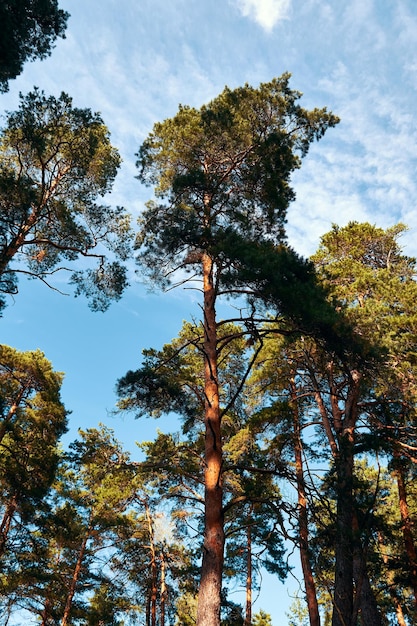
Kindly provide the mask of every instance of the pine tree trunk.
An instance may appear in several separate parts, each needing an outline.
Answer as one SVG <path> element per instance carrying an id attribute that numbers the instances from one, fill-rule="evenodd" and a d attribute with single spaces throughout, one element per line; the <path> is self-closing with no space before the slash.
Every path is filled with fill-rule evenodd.
<path id="1" fill-rule="evenodd" d="M 341 442 L 340 456 L 337 462 L 337 482 L 336 486 L 337 492 L 336 531 L 334 588 L 332 626 L 351 626 L 351 622 L 353 611 L 353 535 L 352 531 L 353 497 L 352 481 L 353 477 L 353 459 L 352 446 L 346 436 Z"/>
<path id="2" fill-rule="evenodd" d="M 379 531 L 378 536 L 378 541 L 380 548 L 380 552 L 382 556 L 383 561 L 386 566 L 386 572 L 385 572 L 388 588 L 389 594 L 392 602 L 395 609 L 398 625 L 399 626 L 407 626 L 405 619 L 403 610 L 399 599 L 397 593 L 397 587 L 393 570 L 389 566 L 389 561 L 387 552 L 383 539 L 382 535 Z"/>
<path id="3" fill-rule="evenodd" d="M 165 626 L 165 612 L 167 591 L 166 582 L 166 570 L 165 555 L 163 551 L 161 551 L 160 561 L 162 566 L 160 568 L 161 572 L 160 595 L 160 619 L 159 626 Z"/>
<path id="4" fill-rule="evenodd" d="M 224 529 L 223 506 L 221 422 L 217 370 L 217 331 L 215 307 L 216 294 L 213 271 L 213 261 L 207 254 L 203 254 L 204 323 L 205 401 L 205 520 L 203 553 L 200 584 L 198 597 L 197 626 L 220 626 L 220 617 L 223 563 L 224 555 Z"/>
<path id="5" fill-rule="evenodd" d="M 246 602 L 245 617 L 244 626 L 252 626 L 252 538 L 251 527 L 250 522 L 247 527 L 247 543 L 246 547 L 247 555 L 246 587 Z"/>
<path id="6" fill-rule="evenodd" d="M 291 395 L 293 410 L 294 450 L 296 474 L 298 503 L 298 517 L 300 556 L 304 581 L 307 605 L 309 616 L 310 626 L 320 626 L 320 619 L 315 582 L 310 562 L 307 505 L 303 466 L 302 447 L 298 409 L 296 388 L 294 380 L 291 380 Z"/>
<path id="7" fill-rule="evenodd" d="M 48 626 L 51 622 L 51 612 L 52 604 L 50 599 L 46 598 L 42 612 L 40 614 L 41 620 L 40 626 Z"/>
<path id="8" fill-rule="evenodd" d="M 149 604 L 150 611 L 149 620 L 149 626 L 156 626 L 157 616 L 157 561 L 156 557 L 154 537 L 152 520 L 148 504 L 145 501 L 146 520 L 147 518 L 149 541 L 149 547 L 151 560 L 150 564 L 151 572 L 151 582 Z"/>
<path id="9" fill-rule="evenodd" d="M 410 516 L 407 500 L 407 494 L 406 483 L 404 477 L 404 472 L 399 461 L 395 471 L 395 475 L 397 482 L 399 500 L 399 504 L 402 526 L 403 537 L 405 550 L 407 555 L 409 568 L 411 585 L 413 590 L 415 606 L 417 610 L 417 553 L 412 530 L 412 523 Z M 399 456 L 395 454 L 394 456 Z"/>
<path id="10" fill-rule="evenodd" d="M 332 393 L 333 416 L 338 439 L 338 456 L 335 463 L 336 471 L 336 495 L 337 499 L 336 516 L 335 576 L 334 583 L 332 626 L 352 626 L 354 590 L 353 567 L 354 540 L 353 529 L 353 497 L 354 441 L 357 416 L 357 405 L 359 394 L 360 373 L 353 371 L 349 383 L 349 389 L 345 403 L 343 420 L 341 416 L 338 393 Z"/>
<path id="11" fill-rule="evenodd" d="M 4 555 L 6 548 L 7 541 L 9 533 L 12 520 L 17 508 L 17 498 L 15 494 L 8 503 L 0 525 L 0 558 Z"/>
<path id="12" fill-rule="evenodd" d="M 67 626 L 74 596 L 81 571 L 83 562 L 85 555 L 87 543 L 90 537 L 91 527 L 90 529 L 90 525 L 87 529 L 81 545 L 68 592 L 66 602 L 62 619 L 61 626 Z"/>
<path id="13" fill-rule="evenodd" d="M 366 567 L 363 561 L 363 556 L 359 550 L 355 550 L 353 570 L 354 570 L 355 589 L 356 593 L 355 597 L 352 624 L 357 624 L 358 613 L 360 616 L 360 623 L 369 626 L 383 626 L 382 617 L 377 604 L 374 593 L 372 589 Z"/>

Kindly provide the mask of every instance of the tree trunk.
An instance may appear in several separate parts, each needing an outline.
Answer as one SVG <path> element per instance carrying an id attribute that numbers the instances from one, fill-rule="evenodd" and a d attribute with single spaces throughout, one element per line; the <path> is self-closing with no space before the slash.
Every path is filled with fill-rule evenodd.
<path id="1" fill-rule="evenodd" d="M 149 590 L 148 589 L 148 593 L 146 595 L 146 601 L 145 620 L 145 626 L 150 626 L 151 614 L 151 594 Z"/>
<path id="2" fill-rule="evenodd" d="M 18 394 L 10 408 L 7 414 L 3 420 L 0 425 L 0 443 L 2 442 L 7 432 L 8 427 L 14 416 L 23 398 L 24 394 L 27 390 L 27 386 L 25 385 L 20 389 Z"/>
<path id="3" fill-rule="evenodd" d="M 50 625 L 52 620 L 51 613 L 52 603 L 50 599 L 46 598 L 42 612 L 40 614 L 41 620 L 40 626 L 48 626 Z"/>
<path id="4" fill-rule="evenodd" d="M 353 497 L 354 440 L 357 417 L 357 405 L 359 394 L 360 373 L 352 370 L 349 382 L 349 387 L 345 403 L 343 420 L 341 417 L 341 412 L 339 406 L 339 394 L 334 392 L 334 384 L 331 380 L 331 398 L 335 428 L 337 433 L 338 441 L 338 456 L 335 463 L 336 473 L 336 495 L 337 499 L 336 516 L 335 576 L 334 583 L 332 626 L 352 626 L 354 589 L 353 568 L 354 541 L 353 528 Z"/>
<path id="5" fill-rule="evenodd" d="M 86 531 L 84 538 L 81 545 L 68 592 L 66 602 L 62 619 L 61 626 L 67 626 L 74 596 L 81 571 L 83 562 L 85 555 L 87 543 L 90 537 L 91 527 L 89 526 Z"/>
<path id="6" fill-rule="evenodd" d="M 340 456 L 337 462 L 337 476 L 336 483 L 337 499 L 336 522 L 335 569 L 332 626 L 350 626 L 353 612 L 353 535 L 352 531 L 353 497 L 352 481 L 353 477 L 353 458 L 352 447 L 347 436 L 341 442 Z"/>
<path id="7" fill-rule="evenodd" d="M 316 588 L 310 561 L 307 506 L 303 466 L 302 448 L 301 433 L 296 390 L 295 381 L 291 380 L 291 391 L 293 422 L 294 442 L 294 449 L 297 489 L 298 505 L 298 520 L 300 557 L 302 568 L 310 626 L 320 626 L 320 619 Z"/>
<path id="8" fill-rule="evenodd" d="M 402 530 L 405 550 L 407 555 L 409 568 L 411 586 L 413 590 L 415 606 L 417 610 L 417 554 L 412 529 L 413 524 L 410 515 L 407 500 L 407 495 L 406 482 L 404 476 L 404 471 L 398 458 L 398 454 L 394 453 L 397 462 L 394 474 L 397 481 L 397 485 L 399 498 L 399 504 L 402 526 Z"/>
<path id="9" fill-rule="evenodd" d="M 354 604 L 352 623 L 353 626 L 357 624 L 358 615 L 360 615 L 360 623 L 369 626 L 383 626 L 382 617 L 377 604 L 374 593 L 372 589 L 366 567 L 360 554 L 355 552 L 353 567 L 356 593 Z"/>
<path id="10" fill-rule="evenodd" d="M 157 586 L 157 580 L 158 576 L 157 569 L 157 563 L 152 520 L 149 507 L 147 502 L 144 502 L 148 527 L 149 543 L 149 548 L 151 561 L 150 562 L 151 576 L 150 580 L 149 605 L 149 615 L 148 620 L 149 626 L 156 626 L 157 616 L 157 595 L 158 591 Z"/>
<path id="11" fill-rule="evenodd" d="M 246 602 L 245 617 L 244 626 L 252 626 L 252 538 L 251 527 L 250 522 L 247 527 L 247 544 L 246 548 L 247 552 L 247 560 L 246 583 Z"/>
<path id="12" fill-rule="evenodd" d="M 163 550 L 161 550 L 161 554 L 160 559 L 161 565 L 160 569 L 161 571 L 160 594 L 160 617 L 159 626 L 165 626 L 165 612 L 167 592 L 166 581 L 166 568 L 165 555 Z"/>
<path id="13" fill-rule="evenodd" d="M 360 538 L 360 528 L 356 511 L 354 511 L 353 516 L 354 551 L 353 562 L 353 573 L 355 585 L 355 595 L 352 621 L 352 625 L 356 625 L 359 613 L 360 617 L 360 623 L 369 626 L 383 626 L 382 617 L 377 604 L 373 590 L 371 586 L 367 569 L 366 557 L 367 551 L 367 544 L 364 545 Z"/>
<path id="14" fill-rule="evenodd" d="M 407 626 L 404 615 L 400 600 L 397 594 L 397 588 L 394 576 L 394 572 L 389 566 L 389 561 L 387 552 L 384 543 L 383 538 L 381 533 L 379 531 L 378 536 L 378 541 L 380 548 L 380 552 L 382 556 L 383 561 L 387 568 L 385 573 L 388 586 L 389 593 L 392 603 L 395 608 L 398 626 Z"/>
<path id="15" fill-rule="evenodd" d="M 17 508 L 17 498 L 15 494 L 8 503 L 0 525 L 0 558 L 4 555 L 6 548 L 7 541 L 9 533 L 12 520 Z"/>
<path id="16" fill-rule="evenodd" d="M 217 369 L 217 331 L 215 307 L 216 293 L 214 282 L 213 260 L 204 252 L 202 262 L 203 268 L 204 314 L 205 414 L 205 520 L 203 553 L 198 601 L 197 620 L 197 626 L 220 626 L 220 617 L 223 563 L 224 555 L 224 529 L 223 506 L 221 422 Z"/>

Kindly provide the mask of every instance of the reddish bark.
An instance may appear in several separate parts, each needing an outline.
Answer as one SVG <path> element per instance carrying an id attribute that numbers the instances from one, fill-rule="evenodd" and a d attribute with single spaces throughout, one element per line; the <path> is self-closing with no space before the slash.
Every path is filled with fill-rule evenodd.
<path id="1" fill-rule="evenodd" d="M 90 525 L 87 529 L 81 545 L 71 581 L 68 592 L 65 606 L 63 616 L 61 623 L 61 626 L 67 626 L 69 622 L 69 617 L 78 581 L 81 573 L 83 561 L 84 560 L 87 544 L 90 537 L 91 530 Z"/>
<path id="2" fill-rule="evenodd" d="M 221 595 L 225 537 L 224 532 L 222 470 L 221 417 L 219 399 L 219 389 L 217 373 L 217 329 L 215 308 L 216 292 L 214 281 L 214 264 L 212 260 L 207 254 L 203 254 L 204 321 L 205 405 L 205 519 L 203 554 L 200 583 L 198 599 L 197 626 L 220 626 Z"/>

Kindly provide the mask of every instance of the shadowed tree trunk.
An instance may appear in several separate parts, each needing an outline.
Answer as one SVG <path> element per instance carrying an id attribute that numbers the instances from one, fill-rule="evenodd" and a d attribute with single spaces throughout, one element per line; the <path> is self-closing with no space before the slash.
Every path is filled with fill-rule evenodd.
<path id="1" fill-rule="evenodd" d="M 244 626 L 252 626 L 252 530 L 251 525 L 249 520 L 246 533 L 247 544 L 246 548 L 247 552 L 247 558 L 246 581 L 246 602 L 245 617 Z"/>
<path id="2" fill-rule="evenodd" d="M 394 474 L 397 482 L 398 493 L 404 545 L 408 560 L 410 578 L 411 586 L 413 591 L 416 610 L 417 610 L 417 554 L 412 529 L 412 522 L 407 501 L 407 491 L 405 478 L 403 469 L 400 462 L 397 462 Z M 398 456 L 395 452 L 394 456 Z M 399 461 L 398 457 L 396 460 Z"/>
<path id="3" fill-rule="evenodd" d="M 353 615 L 354 590 L 353 567 L 354 540 L 353 531 L 354 494 L 353 489 L 354 449 L 355 426 L 357 422 L 360 375 L 356 370 L 350 373 L 346 400 L 344 404 L 344 412 L 339 407 L 339 393 L 332 379 L 331 384 L 331 396 L 333 419 L 338 441 L 338 453 L 335 461 L 336 477 L 336 496 L 337 500 L 336 511 L 335 581 L 334 586 L 332 626 L 351 626 Z"/>
<path id="4" fill-rule="evenodd" d="M 315 583 L 311 566 L 309 551 L 308 517 L 307 512 L 307 502 L 304 477 L 301 434 L 300 429 L 300 419 L 298 410 L 296 385 L 293 378 L 290 382 L 291 388 L 292 411 L 293 417 L 294 445 L 295 466 L 297 487 L 298 507 L 299 547 L 308 610 L 309 616 L 310 626 L 320 626 L 320 618 Z"/>
<path id="5" fill-rule="evenodd" d="M 6 549 L 6 545 L 9 533 L 12 520 L 17 508 L 17 500 L 15 494 L 8 503 L 0 525 L 0 558 L 2 557 Z"/>
<path id="6" fill-rule="evenodd" d="M 366 554 L 367 548 L 362 546 L 359 536 L 360 534 L 360 529 L 356 513 L 354 511 L 353 518 L 354 548 L 353 565 L 353 573 L 355 585 L 355 592 L 352 624 L 356 626 L 358 619 L 358 615 L 360 615 L 361 624 L 368 626 L 383 626 L 382 616 L 378 608 L 374 592 L 371 586 L 367 570 L 366 561 Z"/>

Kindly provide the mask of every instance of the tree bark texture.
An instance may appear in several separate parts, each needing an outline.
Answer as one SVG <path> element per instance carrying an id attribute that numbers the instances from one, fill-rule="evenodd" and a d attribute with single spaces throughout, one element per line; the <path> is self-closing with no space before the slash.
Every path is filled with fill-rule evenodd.
<path id="1" fill-rule="evenodd" d="M 89 541 L 91 530 L 90 525 L 87 529 L 81 545 L 71 581 L 68 592 L 63 615 L 61 622 L 61 626 L 67 626 L 69 622 L 69 618 L 73 600 L 75 594 L 76 588 L 81 572 L 83 562 L 85 555 L 88 539 Z"/>
<path id="2" fill-rule="evenodd" d="M 159 626 L 165 626 L 165 613 L 167 593 L 166 578 L 166 568 L 165 555 L 162 549 L 160 556 L 160 569 L 161 573 L 160 590 L 160 621 Z"/>
<path id="3" fill-rule="evenodd" d="M 157 568 L 157 562 L 154 538 L 153 525 L 150 510 L 148 505 L 145 501 L 145 509 L 148 528 L 149 543 L 150 563 L 150 587 L 148 592 L 149 596 L 149 614 L 147 622 L 151 626 L 156 626 L 157 618 L 157 597 L 158 593 L 157 582 L 158 575 Z"/>
<path id="4" fill-rule="evenodd" d="M 411 585 L 413 590 L 415 607 L 417 612 L 417 554 L 412 527 L 413 526 L 407 501 L 407 493 L 406 482 L 404 476 L 404 472 L 399 463 L 395 472 L 397 484 L 399 500 L 399 504 L 401 519 L 404 545 L 407 556 L 410 574 Z"/>
<path id="5" fill-rule="evenodd" d="M 354 463 L 354 447 L 355 429 L 358 411 L 357 403 L 359 396 L 360 373 L 352 371 L 348 385 L 347 395 L 344 405 L 344 413 L 339 406 L 339 394 L 335 391 L 331 393 L 331 399 L 334 423 L 338 442 L 338 454 L 335 462 L 336 474 L 336 492 L 337 496 L 336 515 L 335 577 L 334 584 L 332 626 L 352 626 L 354 593 L 353 563 L 354 551 L 353 517 L 354 507 L 353 479 Z M 330 387 L 333 391 L 336 387 L 332 379 Z"/>
<path id="6" fill-rule="evenodd" d="M 397 586 L 396 584 L 393 570 L 389 567 L 389 560 L 386 548 L 384 544 L 383 538 L 381 533 L 379 531 L 378 536 L 378 541 L 380 548 L 380 552 L 382 556 L 383 561 L 387 568 L 385 573 L 390 597 L 395 610 L 398 626 L 407 626 L 403 610 L 401 604 L 400 600 L 397 594 Z"/>
<path id="7" fill-rule="evenodd" d="M 369 578 L 366 562 L 367 544 L 360 540 L 360 528 L 356 511 L 353 511 L 353 518 L 354 547 L 353 566 L 353 573 L 355 585 L 355 592 L 352 624 L 355 625 L 358 620 L 358 614 L 360 617 L 360 623 L 369 626 L 383 626 L 382 618 Z"/>
<path id="8" fill-rule="evenodd" d="M 220 617 L 223 563 L 225 538 L 224 533 L 222 469 L 221 417 L 219 399 L 219 389 L 217 369 L 217 330 L 215 306 L 216 296 L 213 261 L 207 254 L 203 254 L 204 321 L 205 407 L 205 521 L 203 553 L 200 584 L 198 597 L 197 626 L 220 626 Z"/>

